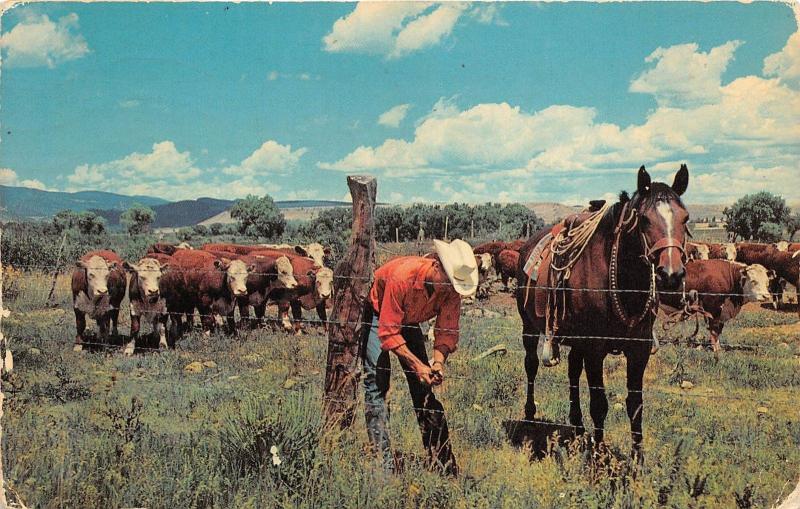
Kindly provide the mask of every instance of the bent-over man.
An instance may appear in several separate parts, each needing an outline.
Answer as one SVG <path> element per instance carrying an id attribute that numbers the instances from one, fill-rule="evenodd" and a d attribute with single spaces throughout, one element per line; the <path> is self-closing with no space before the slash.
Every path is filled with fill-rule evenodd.
<path id="1" fill-rule="evenodd" d="M 458 469 L 449 440 L 449 433 L 443 407 L 432 392 L 432 386 L 442 384 L 444 365 L 448 357 L 457 348 L 461 297 L 474 295 L 478 285 L 478 269 L 471 247 L 460 239 L 450 243 L 434 240 L 436 255 L 399 257 L 391 260 L 376 270 L 373 284 L 365 311 L 365 322 L 373 324 L 364 343 L 364 361 L 365 415 L 370 442 L 378 454 L 385 470 L 394 471 L 394 462 L 387 428 L 388 416 L 386 397 L 389 387 L 391 365 L 388 352 L 392 351 L 397 355 L 405 372 L 414 408 L 422 435 L 423 444 L 429 456 L 430 466 L 450 475 L 457 475 Z M 420 323 L 436 317 L 434 332 L 433 361 L 429 364 Z"/>

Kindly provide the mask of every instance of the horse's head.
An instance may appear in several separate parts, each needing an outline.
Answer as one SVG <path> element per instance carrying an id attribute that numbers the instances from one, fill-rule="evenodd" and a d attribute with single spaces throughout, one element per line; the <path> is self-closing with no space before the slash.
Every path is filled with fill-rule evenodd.
<path id="1" fill-rule="evenodd" d="M 685 247 L 689 214 L 679 197 L 687 190 L 689 177 L 688 169 L 685 164 L 680 167 L 671 186 L 660 182 L 652 182 L 650 176 L 643 165 L 639 170 L 637 191 L 631 199 L 631 206 L 636 211 L 638 219 L 638 228 L 643 240 L 646 258 L 654 265 L 657 286 L 661 290 L 674 290 L 680 287 L 685 275 L 686 252 Z"/>

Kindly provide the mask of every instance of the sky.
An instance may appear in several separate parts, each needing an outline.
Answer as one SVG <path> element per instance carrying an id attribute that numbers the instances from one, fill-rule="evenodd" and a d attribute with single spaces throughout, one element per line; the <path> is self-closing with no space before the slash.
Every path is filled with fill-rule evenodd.
<path id="1" fill-rule="evenodd" d="M 208 197 L 232 199 L 266 193 L 277 199 L 345 199 L 347 174 L 377 175 L 380 202 L 556 202 L 578 204 L 634 188 L 637 168 L 644 164 L 656 180 L 671 181 L 681 162 L 690 166 L 689 202 L 726 204 L 750 192 L 765 190 L 783 195 L 791 203 L 800 202 L 800 39 L 793 8 L 783 3 L 388 3 L 180 3 L 36 3 L 17 6 L 2 15 L 0 103 L 0 183 L 62 191 L 96 190 L 156 196 L 172 200 Z"/>

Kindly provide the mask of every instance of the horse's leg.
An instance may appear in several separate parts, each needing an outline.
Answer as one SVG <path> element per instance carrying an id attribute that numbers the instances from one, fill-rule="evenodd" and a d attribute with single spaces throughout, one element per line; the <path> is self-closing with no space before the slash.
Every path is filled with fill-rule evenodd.
<path id="1" fill-rule="evenodd" d="M 627 363 L 627 386 L 628 394 L 626 400 L 627 413 L 630 420 L 633 448 L 632 454 L 639 462 L 643 461 L 642 446 L 643 393 L 642 393 L 644 373 L 650 356 L 648 347 L 635 346 L 637 347 L 625 350 L 625 354 Z"/>
<path id="2" fill-rule="evenodd" d="M 574 347 L 570 349 L 568 357 L 568 368 L 569 390 L 570 403 L 569 420 L 570 424 L 576 427 L 576 434 L 581 434 L 585 433 L 585 429 L 582 418 L 582 413 L 580 405 L 580 376 L 583 370 L 583 354 L 578 348 Z"/>
<path id="3" fill-rule="evenodd" d="M 525 406 L 525 420 L 533 420 L 536 413 L 536 406 L 534 396 L 534 383 L 538 372 L 539 362 L 537 351 L 539 333 L 534 326 L 523 319 L 523 345 L 526 353 L 524 361 L 527 379 L 527 394 Z"/>
<path id="4" fill-rule="evenodd" d="M 604 440 L 604 424 L 606 416 L 608 412 L 608 401 L 605 392 L 603 374 L 603 365 L 605 354 L 598 352 L 589 352 L 584 357 L 584 363 L 590 395 L 590 412 L 594 425 L 595 444 L 601 444 Z"/>

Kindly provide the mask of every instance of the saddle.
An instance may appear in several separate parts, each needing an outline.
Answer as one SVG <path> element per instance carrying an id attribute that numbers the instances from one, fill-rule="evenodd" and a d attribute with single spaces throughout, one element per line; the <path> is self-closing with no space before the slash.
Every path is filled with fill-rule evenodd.
<path id="1" fill-rule="evenodd" d="M 558 329 L 558 314 L 564 315 L 566 311 L 566 286 L 571 274 L 571 270 L 577 262 L 594 234 L 602 218 L 610 206 L 603 203 L 596 207 L 594 202 L 589 210 L 566 217 L 561 223 L 554 225 L 549 233 L 542 238 L 532 251 L 523 269 L 531 281 L 526 288 L 525 305 L 529 297 L 530 286 L 534 288 L 535 313 L 538 318 L 546 318 L 546 330 L 552 334 Z"/>

